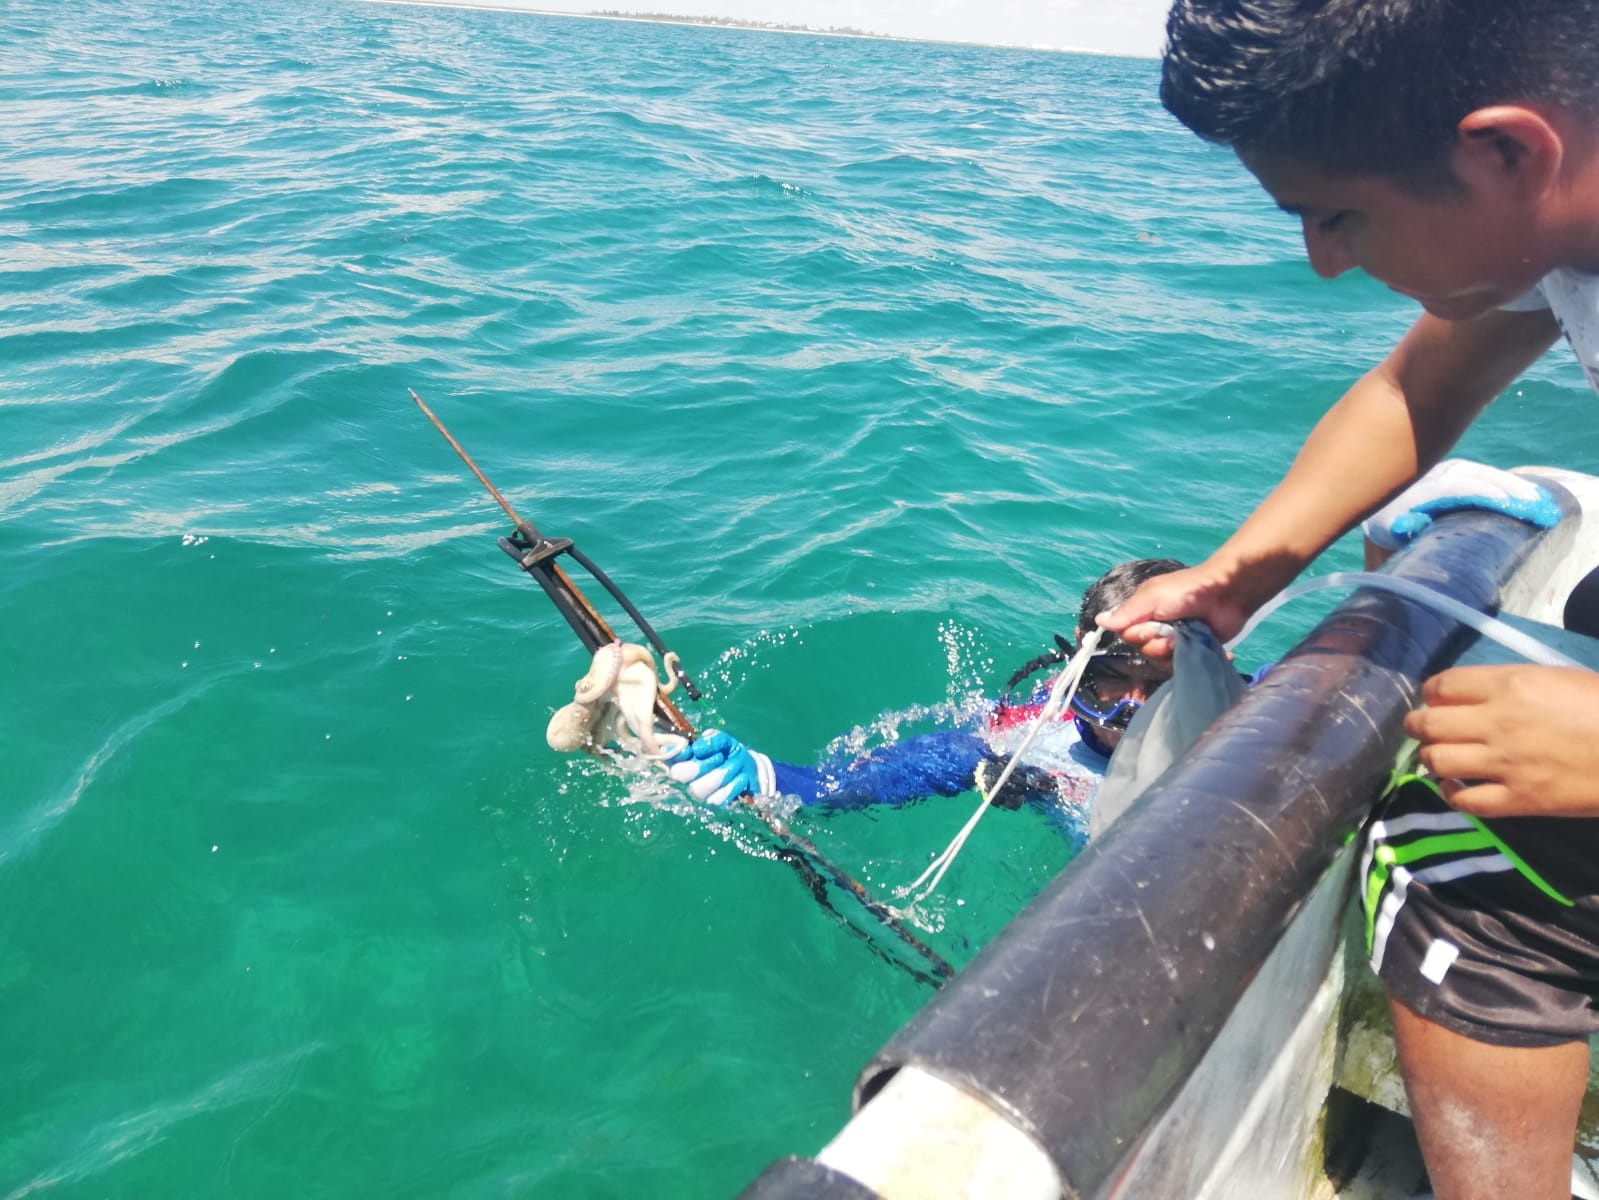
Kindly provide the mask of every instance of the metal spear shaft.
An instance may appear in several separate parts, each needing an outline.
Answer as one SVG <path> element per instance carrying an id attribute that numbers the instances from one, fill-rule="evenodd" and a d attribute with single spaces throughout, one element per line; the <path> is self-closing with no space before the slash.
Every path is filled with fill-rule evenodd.
<path id="1" fill-rule="evenodd" d="M 619 639 L 606 621 L 553 559 L 561 551 L 576 554 L 569 538 L 547 539 L 530 521 L 524 521 L 416 391 L 407 389 L 414 402 L 508 515 L 529 549 L 523 555 L 521 546 L 512 550 L 523 570 L 535 577 L 590 652 Z M 927 971 L 887 955 L 874 945 L 879 954 L 935 988 L 955 975 L 954 967 L 910 931 L 887 906 L 871 897 L 862 884 L 823 855 L 816 846 L 746 795 L 742 802 L 758 814 L 780 843 L 779 855 L 793 866 L 822 906 L 871 945 L 870 937 L 853 925 L 830 903 L 821 880 L 823 875 L 850 894 L 885 927 L 927 964 Z M 667 696 L 657 693 L 656 710 L 679 735 L 692 740 L 696 733 L 692 725 Z M 628 611 L 660 649 L 664 649 L 646 622 L 629 603 Z M 585 557 L 577 557 L 584 567 L 600 577 Z M 679 672 L 693 695 L 692 683 Z M 502 548 L 513 546 L 507 539 L 501 539 Z M 613 584 L 606 587 L 620 598 Z"/>

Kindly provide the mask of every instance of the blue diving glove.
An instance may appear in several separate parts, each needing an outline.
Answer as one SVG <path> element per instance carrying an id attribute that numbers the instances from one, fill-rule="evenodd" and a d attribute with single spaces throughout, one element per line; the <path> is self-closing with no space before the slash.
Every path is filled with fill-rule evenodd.
<path id="1" fill-rule="evenodd" d="M 672 779 L 685 784 L 696 799 L 718 807 L 746 795 L 769 797 L 778 795 L 773 764 L 768 756 L 752 750 L 725 732 L 709 729 L 676 754 L 664 760 Z"/>
<path id="2" fill-rule="evenodd" d="M 1487 510 L 1502 513 L 1547 530 L 1559 522 L 1562 511 L 1549 493 L 1531 481 L 1493 467 L 1463 459 L 1450 459 L 1439 463 L 1363 524 L 1363 533 L 1368 540 L 1383 550 L 1397 550 L 1429 525 L 1435 516 L 1467 509 Z"/>

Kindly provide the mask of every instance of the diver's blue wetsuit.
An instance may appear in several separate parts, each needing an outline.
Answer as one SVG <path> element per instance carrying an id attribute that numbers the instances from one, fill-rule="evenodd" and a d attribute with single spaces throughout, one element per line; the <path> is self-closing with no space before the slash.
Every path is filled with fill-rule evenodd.
<path id="1" fill-rule="evenodd" d="M 969 730 L 940 730 L 880 746 L 859 757 L 834 761 L 814 768 L 773 761 L 779 791 L 809 805 L 819 804 L 838 809 L 851 809 L 880 804 L 899 806 L 935 795 L 949 796 L 973 789 L 978 762 L 996 756 L 983 737 Z"/>
<path id="2" fill-rule="evenodd" d="M 933 796 L 951 796 L 975 790 L 977 769 L 985 760 L 992 764 L 990 778 L 996 778 L 1013 747 L 1019 743 L 1040 704 L 995 708 L 981 732 L 969 729 L 938 730 L 880 746 L 858 757 L 842 757 L 811 767 L 773 761 L 777 793 L 798 799 L 803 805 L 846 810 L 876 805 L 903 806 Z M 1071 840 L 1080 844 L 1086 837 L 1087 811 L 1108 763 L 1108 756 L 1084 738 L 1080 723 L 1071 718 L 1051 722 L 1007 783 L 999 803 L 1012 809 L 1024 803 L 1037 810 Z"/>

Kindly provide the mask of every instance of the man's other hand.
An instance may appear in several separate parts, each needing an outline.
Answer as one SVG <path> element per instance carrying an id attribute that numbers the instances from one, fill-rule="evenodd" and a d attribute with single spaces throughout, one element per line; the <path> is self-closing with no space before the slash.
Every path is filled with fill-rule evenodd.
<path id="1" fill-rule="evenodd" d="M 1421 692 L 1424 705 L 1407 716 L 1405 730 L 1421 742 L 1420 759 L 1440 779 L 1444 797 L 1455 808 L 1483 817 L 1538 816 L 1599 817 L 1599 673 L 1579 669 L 1526 665 L 1457 667 L 1428 679 Z"/>

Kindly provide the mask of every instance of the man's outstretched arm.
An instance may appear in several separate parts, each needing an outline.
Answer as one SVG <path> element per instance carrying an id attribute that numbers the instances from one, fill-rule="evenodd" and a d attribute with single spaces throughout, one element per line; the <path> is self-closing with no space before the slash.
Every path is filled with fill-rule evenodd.
<path id="1" fill-rule="evenodd" d="M 1559 331 L 1551 313 L 1495 311 L 1469 321 L 1451 322 L 1424 313 L 1384 362 L 1360 379 L 1317 424 L 1287 474 L 1248 519 L 1216 552 L 1196 567 L 1151 579 L 1103 621 L 1104 626 L 1156 656 L 1170 652 L 1170 642 L 1153 623 L 1200 616 L 1224 639 L 1234 636 L 1254 610 L 1293 579 L 1322 549 L 1393 496 L 1445 454 L 1475 417 L 1553 343 Z"/>

